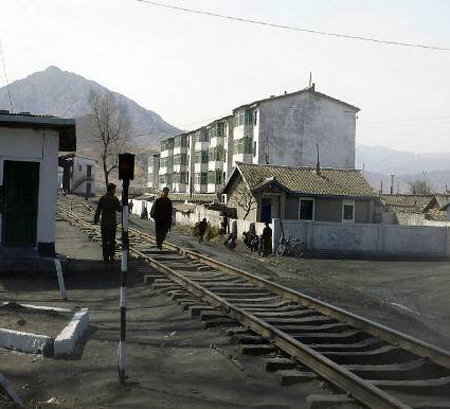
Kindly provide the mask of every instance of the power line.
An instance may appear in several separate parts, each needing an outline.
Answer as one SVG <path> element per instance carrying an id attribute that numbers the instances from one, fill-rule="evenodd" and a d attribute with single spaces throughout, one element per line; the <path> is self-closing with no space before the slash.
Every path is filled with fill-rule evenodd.
<path id="1" fill-rule="evenodd" d="M 357 40 L 397 46 L 410 47 L 443 51 L 450 51 L 450 48 L 424 44 L 411 43 L 398 41 L 386 40 L 376 38 L 353 35 L 350 35 L 304 28 L 258 20 L 249 19 L 194 9 L 171 5 L 149 0 L 136 0 L 136 1 L 159 7 L 185 12 L 230 20 L 259 25 L 275 28 L 279 28 L 294 31 L 345 39 Z"/>
<path id="2" fill-rule="evenodd" d="M 1 37 L 0 38 L 0 55 L 2 60 L 2 64 L 5 78 L 7 91 L 10 105 L 10 111 L 12 114 L 13 110 L 13 105 L 11 93 L 10 89 L 9 84 L 6 67 L 4 55 L 2 46 Z"/>

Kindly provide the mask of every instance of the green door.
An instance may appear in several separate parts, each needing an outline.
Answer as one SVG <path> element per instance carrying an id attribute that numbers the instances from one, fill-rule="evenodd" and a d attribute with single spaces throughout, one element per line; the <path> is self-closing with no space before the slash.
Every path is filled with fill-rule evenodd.
<path id="1" fill-rule="evenodd" d="M 3 192 L 2 245 L 7 246 L 36 246 L 39 179 L 39 163 L 35 162 L 13 161 L 4 161 L 3 184 Z"/>

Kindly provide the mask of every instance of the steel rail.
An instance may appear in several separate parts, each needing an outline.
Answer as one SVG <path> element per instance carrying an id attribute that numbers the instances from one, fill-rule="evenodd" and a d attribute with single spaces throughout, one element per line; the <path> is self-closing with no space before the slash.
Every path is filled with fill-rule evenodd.
<path id="1" fill-rule="evenodd" d="M 274 293 L 288 300 L 299 302 L 303 305 L 314 309 L 326 315 L 348 324 L 353 327 L 364 331 L 380 338 L 391 344 L 402 348 L 422 357 L 427 358 L 436 363 L 450 369 L 450 351 L 446 350 L 393 329 L 374 321 L 368 319 L 300 292 L 273 282 L 204 255 L 200 254 L 188 249 L 182 248 L 171 243 L 164 243 L 170 248 L 215 268 L 242 276 L 257 286 L 263 288 L 269 289 Z M 133 233 L 147 238 L 152 241 L 155 241 L 153 237 L 147 233 L 141 232 L 135 229 L 129 228 Z"/>
<path id="2" fill-rule="evenodd" d="M 130 247 L 130 252 L 143 259 L 154 268 L 164 272 L 172 280 L 194 295 L 206 301 L 229 316 L 234 318 L 254 331 L 288 354 L 296 358 L 303 364 L 330 382 L 346 391 L 350 392 L 352 397 L 374 409 L 410 409 L 410 407 L 380 389 L 376 387 L 302 343 L 252 314 L 234 305 L 195 282 L 154 259 L 148 255 Z"/>
<path id="3" fill-rule="evenodd" d="M 139 250 L 130 246 L 130 252 L 143 260 L 156 269 L 163 272 L 172 280 L 194 295 L 203 299 L 224 313 L 234 318 L 254 331 L 332 383 L 350 393 L 352 397 L 374 409 L 411 409 L 399 400 L 368 382 L 292 337 L 249 312 L 232 304 L 195 282 Z M 245 277 L 249 281 L 259 287 L 268 289 L 286 299 L 298 302 L 370 333 L 422 356 L 426 356 L 439 364 L 450 362 L 450 353 L 447 351 L 359 316 L 286 287 L 274 283 L 222 262 L 170 243 L 165 243 L 166 247 L 210 266 Z M 100 229 L 78 216 L 72 211 L 64 210 L 68 216 L 76 219 L 89 229 L 99 232 Z M 153 236 L 130 227 L 130 232 L 154 243 Z"/>

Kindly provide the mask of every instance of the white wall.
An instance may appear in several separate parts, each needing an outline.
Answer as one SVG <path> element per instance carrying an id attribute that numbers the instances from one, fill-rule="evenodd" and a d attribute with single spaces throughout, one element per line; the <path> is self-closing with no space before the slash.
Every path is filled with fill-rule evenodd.
<path id="1" fill-rule="evenodd" d="M 315 166 L 317 162 L 316 142 L 319 144 L 321 166 L 346 169 L 353 169 L 355 165 L 355 144 L 356 112 L 351 108 L 327 98 L 319 96 L 313 92 L 305 92 L 300 94 L 262 102 L 260 106 L 258 141 L 258 163 L 265 163 L 266 154 L 269 153 L 269 161 L 273 164 L 296 166 Z"/>
<path id="2" fill-rule="evenodd" d="M 282 225 L 279 218 L 273 220 L 273 242 L 274 250 L 278 245 L 282 232 L 282 226 L 286 237 L 297 238 L 306 244 L 308 250 L 319 253 L 344 255 L 348 254 L 371 255 L 429 257 L 449 257 L 449 232 L 447 227 L 411 226 L 372 224 L 348 224 L 325 222 L 307 222 L 283 220 Z"/>
<path id="3" fill-rule="evenodd" d="M 3 162 L 6 160 L 40 162 L 38 206 L 37 239 L 37 243 L 54 243 L 55 237 L 55 221 L 57 190 L 58 153 L 59 141 L 59 136 L 58 131 L 50 130 L 35 130 L 27 128 L 12 128 L 0 127 L 0 185 L 3 185 Z M 0 233 L 1 231 L 1 214 L 0 216 Z"/>
<path id="4" fill-rule="evenodd" d="M 75 186 L 76 183 L 87 176 L 87 166 L 92 166 L 92 180 L 83 182 L 78 186 L 74 189 L 72 189 L 72 192 L 84 195 L 86 193 L 87 183 L 91 183 L 91 192 L 95 194 L 95 186 L 96 160 L 80 157 L 75 156 L 73 164 L 71 180 L 71 186 Z M 81 166 L 81 171 L 79 167 L 79 166 Z"/>

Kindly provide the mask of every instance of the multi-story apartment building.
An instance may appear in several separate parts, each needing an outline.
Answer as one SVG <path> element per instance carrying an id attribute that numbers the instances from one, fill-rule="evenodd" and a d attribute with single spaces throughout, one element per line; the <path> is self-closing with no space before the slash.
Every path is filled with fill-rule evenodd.
<path id="1" fill-rule="evenodd" d="M 315 166 L 319 155 L 321 167 L 344 169 L 353 169 L 355 165 L 355 144 L 356 116 L 359 108 L 318 92 L 314 86 L 292 93 L 286 93 L 246 104 L 234 109 L 232 115 L 222 118 L 196 130 L 161 141 L 160 178 L 160 186 L 167 186 L 175 192 L 186 193 L 217 193 L 221 191 L 231 173 L 236 162 L 298 166 Z"/>

